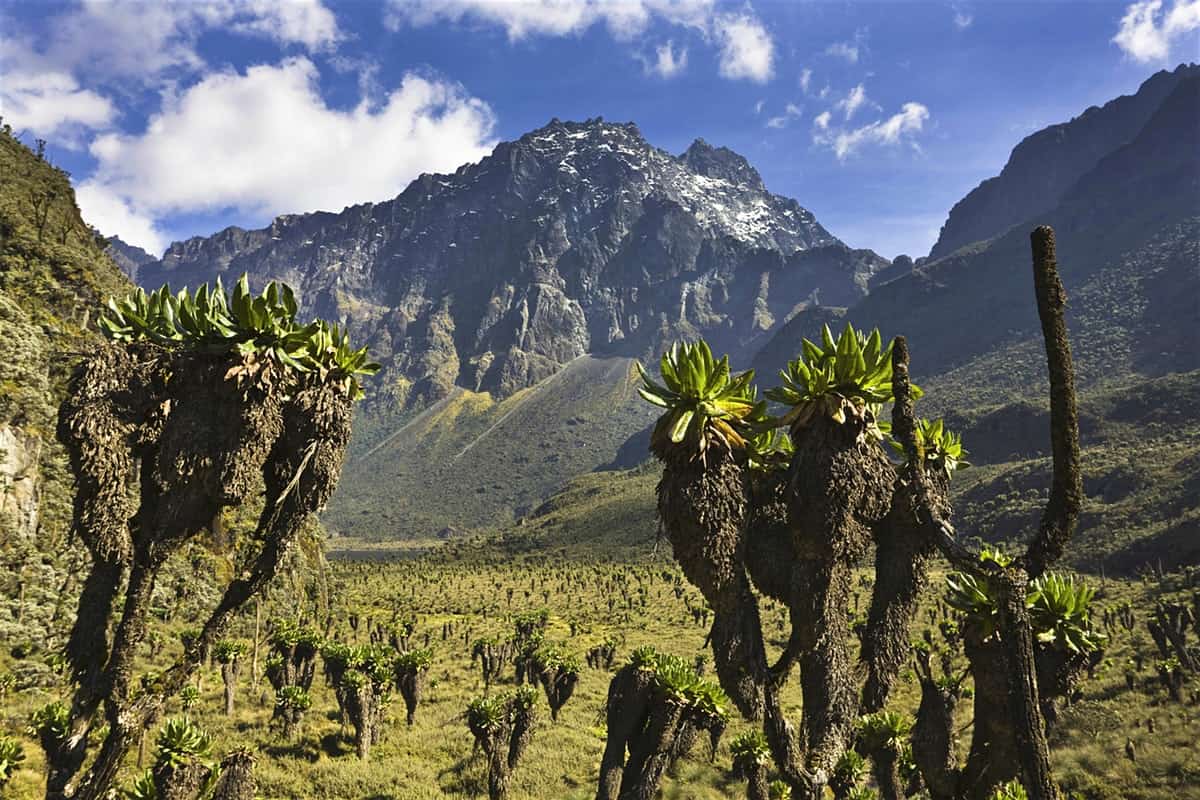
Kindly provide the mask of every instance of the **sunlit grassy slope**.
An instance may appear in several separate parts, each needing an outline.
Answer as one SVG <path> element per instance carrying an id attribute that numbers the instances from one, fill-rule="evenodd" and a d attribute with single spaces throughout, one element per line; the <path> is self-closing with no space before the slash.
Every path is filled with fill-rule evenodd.
<path id="1" fill-rule="evenodd" d="M 465 529 L 512 520 L 528 514 L 570 478 L 610 464 L 626 440 L 653 420 L 653 409 L 639 399 L 633 389 L 632 361 L 625 358 L 595 358 L 586 356 L 574 360 L 554 376 L 496 403 L 490 396 L 456 389 L 452 394 L 385 433 L 365 428 L 346 466 L 339 491 L 323 521 L 333 532 L 365 539 L 399 539 L 429 537 L 448 526 Z"/>

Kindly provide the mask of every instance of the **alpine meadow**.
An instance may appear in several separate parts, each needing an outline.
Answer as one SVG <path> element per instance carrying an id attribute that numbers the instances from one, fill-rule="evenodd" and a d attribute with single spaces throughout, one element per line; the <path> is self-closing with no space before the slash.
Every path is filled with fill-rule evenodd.
<path id="1" fill-rule="evenodd" d="M 986 3 L 687 0 L 0 0 L 0 797 L 24 800 L 1200 800 L 1200 65 L 1200 0 Z"/>

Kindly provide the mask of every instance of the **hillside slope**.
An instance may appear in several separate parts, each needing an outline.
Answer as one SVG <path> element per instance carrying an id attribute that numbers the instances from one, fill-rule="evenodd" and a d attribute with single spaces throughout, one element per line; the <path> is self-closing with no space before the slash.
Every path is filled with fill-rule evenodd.
<path id="1" fill-rule="evenodd" d="M 1182 80 L 1200 74 L 1200 65 L 1185 64 L 1171 72 L 1161 71 L 1147 79 L 1133 95 L 1119 97 L 1098 108 L 1094 106 L 1068 122 L 1050 126 L 1029 136 L 1016 146 L 1000 174 L 984 181 L 953 207 L 930 254 L 931 259 L 941 258 L 968 244 L 993 237 L 1037 214 L 1050 210 L 1060 203 L 1065 193 L 1103 158 L 1135 137 L 1166 98 Z"/>
<path id="2" fill-rule="evenodd" d="M 51 613 L 67 588 L 64 580 L 81 554 L 68 544 L 72 494 L 64 455 L 55 439 L 57 409 L 74 356 L 98 337 L 88 326 L 107 297 L 130 286 L 105 251 L 105 241 L 82 221 L 67 174 L 51 165 L 13 137 L 7 125 L 0 132 L 0 565 L 0 640 L 17 641 L 11 634 L 42 612 Z"/>

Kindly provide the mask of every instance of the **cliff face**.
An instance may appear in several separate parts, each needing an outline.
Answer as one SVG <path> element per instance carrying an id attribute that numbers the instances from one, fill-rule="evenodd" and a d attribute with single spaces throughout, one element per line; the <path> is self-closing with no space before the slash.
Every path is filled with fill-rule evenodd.
<path id="1" fill-rule="evenodd" d="M 117 236 L 112 236 L 107 239 L 107 253 L 113 261 L 130 280 L 137 282 L 138 271 L 143 265 L 157 261 L 156 257 L 138 247 L 128 244 Z"/>
<path id="2" fill-rule="evenodd" d="M 375 401 L 400 410 L 442 399 L 455 387 L 503 398 L 548 377 L 581 355 L 643 355 L 667 339 L 704 334 L 720 349 L 747 353 L 807 299 L 846 304 L 865 294 L 870 278 L 888 263 L 869 251 L 852 251 L 833 237 L 797 202 L 767 192 L 757 172 L 740 155 L 698 140 L 678 158 L 649 145 L 632 124 L 553 122 L 448 175 L 423 175 L 391 201 L 348 208 L 341 212 L 284 216 L 257 232 L 234 228 L 173 245 L 161 261 L 140 267 L 139 282 L 148 287 L 168 280 L 175 286 L 248 273 L 255 283 L 282 278 L 297 287 L 308 312 L 345 321 L 384 364 Z"/>
<path id="3" fill-rule="evenodd" d="M 1200 66 L 1189 64 L 1180 66 L 1172 72 L 1160 71 L 1145 81 L 1134 95 L 1119 97 L 1099 108 L 1093 107 L 1066 123 L 1051 126 L 1029 136 L 1016 146 L 1000 174 L 983 182 L 953 207 L 930 254 L 931 259 L 941 258 L 968 244 L 1002 234 L 1011 227 L 1055 208 L 1063 199 L 1068 190 L 1106 156 L 1134 139 L 1167 97 L 1184 81 L 1200 74 Z"/>

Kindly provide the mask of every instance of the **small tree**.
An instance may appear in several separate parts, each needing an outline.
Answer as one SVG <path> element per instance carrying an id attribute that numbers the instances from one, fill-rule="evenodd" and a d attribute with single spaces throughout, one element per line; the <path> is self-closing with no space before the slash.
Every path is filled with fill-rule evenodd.
<path id="1" fill-rule="evenodd" d="M 557 647 L 543 646 L 534 653 L 531 670 L 533 678 L 542 685 L 550 708 L 552 721 L 557 721 L 559 711 L 572 696 L 579 680 L 579 663 L 577 658 L 563 654 Z"/>
<path id="2" fill-rule="evenodd" d="M 348 670 L 340 682 L 346 694 L 346 714 L 355 730 L 356 751 L 360 759 L 364 760 L 368 758 L 371 746 L 382 739 L 382 722 L 387 699 L 387 690 L 391 683 L 390 660 L 381 653 L 373 651 L 363 655 L 352 669 Z"/>
<path id="3" fill-rule="evenodd" d="M 988 761 L 1003 764 L 971 789 L 972 798 L 1017 775 L 1036 800 L 1054 799 L 1029 606 L 1029 586 L 1061 555 L 1078 517 L 1082 495 L 1073 371 L 1064 315 L 1065 294 L 1057 273 L 1052 230 L 1043 227 L 1033 231 L 1034 285 L 1050 376 L 1052 487 L 1040 528 L 1026 552 L 1008 565 L 983 562 L 955 538 L 950 519 L 949 481 L 965 455 L 960 441 L 938 421 L 917 420 L 912 404 L 921 394 L 909 381 L 907 343 L 899 336 L 886 345 L 879 332 L 856 331 L 849 323 L 838 337 L 826 326 L 818 343 L 803 339 L 800 353 L 782 371 L 783 384 L 765 394 L 786 410 L 772 417 L 752 384 L 753 371 L 733 374 L 728 358 L 716 359 L 704 341 L 674 346 L 661 358 L 660 381 L 641 369 L 643 398 L 664 410 L 651 435 L 650 448 L 664 466 L 658 489 L 658 515 L 677 561 L 713 611 L 710 639 L 719 683 L 745 718 L 760 721 L 777 771 L 798 800 L 819 798 L 852 741 L 857 718 L 883 710 L 909 649 L 909 628 L 931 555 L 940 551 L 958 571 L 993 582 L 999 646 L 989 674 L 972 662 L 974 674 L 999 676 L 987 689 L 1004 708 L 1004 730 L 992 739 L 1013 746 Z M 865 680 L 859 685 L 850 650 L 853 569 L 875 544 L 875 579 L 867 619 L 858 630 Z M 756 589 L 789 609 L 790 633 L 776 663 L 768 663 Z M 780 692 L 798 664 L 804 710 L 798 732 L 783 714 Z M 890 433 L 905 461 L 893 464 L 882 445 Z M 606 774 L 602 769 L 600 798 L 605 798 Z M 892 403 L 890 429 L 882 414 Z M 976 719 L 976 737 L 987 740 Z"/>
<path id="4" fill-rule="evenodd" d="M 477 745 L 486 756 L 488 765 L 488 800 L 504 800 L 508 792 L 512 775 L 531 739 L 537 719 L 536 707 L 537 699 L 536 690 L 526 685 L 509 694 L 478 698 L 470 703 L 466 711 L 466 721 Z"/>
<path id="5" fill-rule="evenodd" d="M 699 679 L 691 662 L 678 657 L 660 654 L 650 647 L 634 650 L 629 662 L 616 673 L 610 684 L 606 709 L 608 736 L 601 764 L 597 800 L 649 800 L 655 796 L 663 775 L 677 760 L 690 752 L 701 732 L 708 732 L 714 753 L 727 724 L 729 700 L 718 685 Z"/>
<path id="6" fill-rule="evenodd" d="M 68 453 L 75 479 L 74 530 L 93 556 L 66 651 L 74 684 L 67 735 L 47 750 L 49 799 L 63 796 L 85 762 L 90 734 L 103 722 L 108 727 L 101 749 L 73 795 L 80 800 L 97 800 L 110 791 L 123 757 L 144 726 L 189 679 L 239 610 L 275 575 L 283 555 L 311 515 L 325 504 L 335 487 L 349 437 L 352 401 L 362 395 L 357 376 L 377 369 L 362 350 L 352 350 L 344 331 L 323 322 L 300 325 L 291 289 L 272 283 L 257 297 L 244 277 L 228 295 L 220 285 L 172 295 L 167 287 L 148 295 L 140 290 L 121 301 L 111 301 L 99 324 L 108 341 L 77 368 L 59 413 L 58 436 Z M 263 503 L 245 563 L 238 566 L 197 637 L 150 691 L 135 694 L 134 660 L 144 637 L 155 587 L 167 559 L 209 527 L 222 509 L 242 504 L 263 490 Z"/>
<path id="7" fill-rule="evenodd" d="M 414 725 L 415 714 L 422 697 L 427 674 L 432 662 L 432 652 L 429 648 L 406 652 L 396 657 L 394 664 L 395 669 L 394 676 L 395 684 L 402 696 L 406 707 L 406 723 L 410 726 Z"/>
<path id="8" fill-rule="evenodd" d="M 224 688 L 224 712 L 226 716 L 232 716 L 234 712 L 234 706 L 237 678 L 240 670 L 241 658 L 249 651 L 246 642 L 223 639 L 217 643 L 213 653 L 214 658 L 220 666 Z"/>

